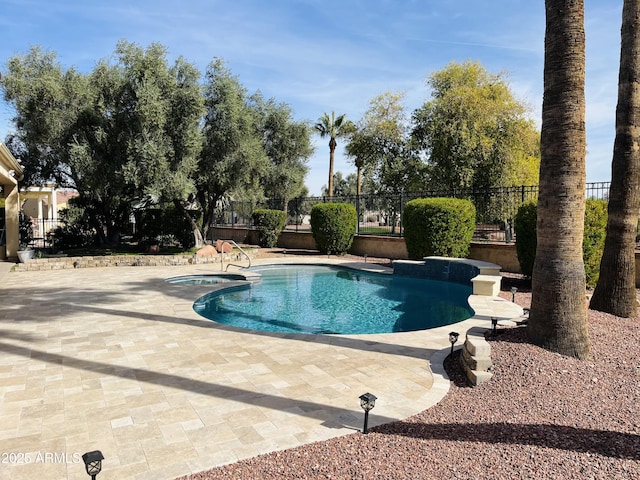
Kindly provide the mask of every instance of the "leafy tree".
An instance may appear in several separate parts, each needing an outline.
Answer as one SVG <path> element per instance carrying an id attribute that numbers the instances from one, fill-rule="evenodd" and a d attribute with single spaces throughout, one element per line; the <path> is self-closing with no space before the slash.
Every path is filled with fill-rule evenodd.
<path id="1" fill-rule="evenodd" d="M 101 60 L 89 75 L 80 75 L 72 69 L 64 72 L 53 55 L 34 47 L 27 55 L 13 57 L 9 62 L 9 72 L 3 84 L 5 99 L 13 104 L 17 113 L 15 121 L 18 129 L 13 142 L 35 172 L 33 179 L 56 182 L 62 186 L 75 188 L 79 193 L 78 206 L 83 208 L 102 245 L 118 244 L 121 226 L 127 224 L 133 201 L 183 198 L 193 187 L 189 180 L 199 148 L 199 121 L 202 113 L 197 70 L 180 58 L 171 69 L 166 62 L 166 50 L 160 44 L 152 44 L 146 49 L 121 40 L 116 47 L 114 61 Z"/>
<path id="2" fill-rule="evenodd" d="M 301 195 L 305 187 L 304 181 L 308 168 L 306 164 L 314 149 L 311 142 L 311 128 L 307 123 L 293 120 L 291 108 L 287 104 L 277 103 L 274 99 L 264 100 L 260 94 L 254 94 L 251 99 L 258 113 L 259 121 L 259 128 L 262 134 L 264 150 L 270 161 L 270 165 L 262 179 L 263 192 L 267 198 L 276 199 L 282 203 L 278 207 L 286 210 L 289 200 Z"/>
<path id="3" fill-rule="evenodd" d="M 638 210 L 640 206 L 640 153 L 637 148 L 639 120 L 636 114 L 640 108 L 640 99 L 637 92 L 638 78 L 640 74 L 640 31 L 637 24 L 637 19 L 640 15 L 640 2 L 636 0 L 625 0 L 623 5 L 617 111 L 616 116 L 616 133 L 612 164 L 612 179 L 609 195 L 607 231 L 604 250 L 600 266 L 600 278 L 597 284 L 590 303 L 590 308 L 623 317 L 635 317 L 637 313 L 637 303 L 635 285 L 635 243 L 637 231 Z"/>
<path id="4" fill-rule="evenodd" d="M 532 278 L 532 298 L 528 332 L 529 339 L 535 344 L 564 355 L 585 359 L 589 352 L 589 342 L 585 293 L 586 287 L 582 245 L 584 225 L 586 168 L 585 97 L 584 91 L 585 63 L 584 1 L 566 0 L 545 0 L 546 17 L 544 87 L 542 118 L 540 181 L 537 214 L 537 246 Z"/>
<path id="5" fill-rule="evenodd" d="M 346 147 L 347 154 L 354 159 L 358 176 L 358 193 L 360 193 L 361 173 L 364 169 L 369 192 L 398 194 L 403 192 L 423 190 L 426 177 L 426 167 L 414 153 L 411 148 L 406 115 L 403 104 L 404 94 L 387 92 L 371 99 L 368 110 L 358 124 L 357 131 L 351 135 L 350 140 Z"/>
<path id="6" fill-rule="evenodd" d="M 319 134 L 321 138 L 329 137 L 330 160 L 329 165 L 328 188 L 328 196 L 333 197 L 333 171 L 335 150 L 337 146 L 337 138 L 347 136 L 355 131 L 355 125 L 351 122 L 347 120 L 345 114 L 341 114 L 337 118 L 332 110 L 331 117 L 325 112 L 315 125 L 314 128 Z"/>
<path id="7" fill-rule="evenodd" d="M 36 45 L 23 55 L 15 55 L 9 59 L 0 81 L 4 100 L 13 107 L 16 115 L 12 118 L 16 131 L 7 138 L 7 145 L 16 158 L 21 158 L 25 176 L 22 185 L 27 186 L 55 180 L 62 186 L 74 186 L 66 166 L 68 159 L 66 140 L 68 130 L 77 120 L 90 98 L 87 79 L 74 69 L 64 70 L 55 53 Z"/>
<path id="8" fill-rule="evenodd" d="M 204 123 L 204 144 L 196 176 L 197 198 L 203 211 L 203 232 L 206 239 L 208 227 L 214 220 L 216 209 L 225 197 L 238 196 L 251 196 L 254 201 L 262 199 L 264 194 L 259 181 L 268 172 L 270 163 L 263 146 L 259 114 L 249 101 L 246 90 L 220 59 L 215 59 L 207 68 L 204 93 L 206 112 Z"/>
<path id="9" fill-rule="evenodd" d="M 527 107 L 515 98 L 502 74 L 490 74 L 477 62 L 467 61 L 463 63 L 454 62 L 430 76 L 428 83 L 432 90 L 432 99 L 413 112 L 413 142 L 423 155 L 430 167 L 431 185 L 444 190 L 481 189 L 497 186 L 529 184 L 537 183 L 537 168 L 539 160 L 539 136 L 532 121 L 526 117 Z"/>
<path id="10" fill-rule="evenodd" d="M 357 179 L 356 175 L 352 174 L 347 175 L 347 177 L 343 177 L 343 173 L 339 171 L 334 174 L 334 196 L 341 197 L 353 196 L 357 195 Z M 322 196 L 328 196 L 328 189 L 326 185 L 323 185 L 322 190 Z"/>

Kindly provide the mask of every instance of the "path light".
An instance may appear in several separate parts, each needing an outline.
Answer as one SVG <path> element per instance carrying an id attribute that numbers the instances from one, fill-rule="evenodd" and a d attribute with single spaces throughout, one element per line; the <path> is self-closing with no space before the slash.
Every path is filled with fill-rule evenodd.
<path id="1" fill-rule="evenodd" d="M 371 410 L 374 408 L 377 397 L 370 393 L 365 393 L 359 397 L 361 406 L 365 412 L 364 417 L 364 424 L 362 433 L 365 434 L 367 433 L 368 417 L 370 409 Z"/>
<path id="2" fill-rule="evenodd" d="M 493 335 L 495 336 L 497 332 L 496 331 L 498 321 L 497 317 L 491 317 L 491 322 L 493 330 Z"/>
<path id="3" fill-rule="evenodd" d="M 515 295 L 517 291 L 517 287 L 513 286 L 510 291 L 511 291 L 512 297 L 512 302 L 515 303 Z"/>
<path id="4" fill-rule="evenodd" d="M 450 332 L 449 335 L 449 340 L 451 344 L 451 353 L 449 354 L 453 355 L 454 347 L 454 346 L 457 341 L 459 337 L 459 333 L 457 332 Z"/>
<path id="5" fill-rule="evenodd" d="M 94 451 L 88 452 L 82 455 L 82 458 L 85 464 L 87 474 L 91 476 L 92 480 L 95 480 L 96 476 L 101 470 L 101 463 L 104 458 L 102 453 L 98 450 Z"/>

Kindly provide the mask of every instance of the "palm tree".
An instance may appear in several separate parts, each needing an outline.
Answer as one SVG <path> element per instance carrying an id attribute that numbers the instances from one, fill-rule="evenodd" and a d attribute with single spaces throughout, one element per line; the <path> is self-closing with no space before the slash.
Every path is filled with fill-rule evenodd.
<path id="1" fill-rule="evenodd" d="M 586 169 L 585 96 L 584 90 L 585 64 L 584 0 L 545 0 L 546 19 L 543 105 L 542 110 L 541 156 L 537 220 L 537 248 L 532 277 L 532 300 L 528 330 L 529 339 L 534 343 L 555 352 L 583 359 L 589 355 L 589 344 L 585 293 L 586 285 L 582 246 L 584 225 Z"/>
<path id="2" fill-rule="evenodd" d="M 625 0 L 622 15 L 621 44 L 617 109 L 616 116 L 616 133 L 612 163 L 612 179 L 609 195 L 607 233 L 603 255 L 600 267 L 600 276 L 590 304 L 590 308 L 623 317 L 635 317 L 637 313 L 635 283 L 635 246 L 637 230 L 638 212 L 640 205 L 640 153 L 636 147 L 640 140 L 638 133 L 640 126 L 637 113 L 640 108 L 640 97 L 637 90 L 640 73 L 640 30 L 637 25 L 637 19 L 640 15 L 640 0 Z"/>
<path id="3" fill-rule="evenodd" d="M 357 196 L 361 196 L 362 171 L 367 164 L 371 161 L 370 140 L 365 132 L 365 129 L 358 129 L 351 137 L 350 141 L 346 146 L 347 155 L 353 158 L 354 165 L 356 166 L 357 172 L 356 182 Z"/>
<path id="4" fill-rule="evenodd" d="M 315 130 L 319 133 L 321 138 L 329 137 L 330 158 L 329 169 L 328 192 L 329 197 L 333 197 L 333 176 L 334 156 L 337 143 L 336 138 L 346 136 L 353 132 L 354 128 L 353 123 L 347 120 L 345 114 L 341 114 L 337 118 L 332 110 L 331 117 L 325 112 L 318 122 L 314 125 Z"/>

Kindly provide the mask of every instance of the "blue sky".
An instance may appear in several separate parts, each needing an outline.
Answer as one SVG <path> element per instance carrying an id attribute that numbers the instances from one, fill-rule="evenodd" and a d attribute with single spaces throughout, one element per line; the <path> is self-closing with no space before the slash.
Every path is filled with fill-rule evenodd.
<path id="1" fill-rule="evenodd" d="M 259 89 L 265 97 L 290 104 L 296 119 L 315 121 L 325 112 L 345 113 L 350 120 L 358 121 L 368 107 L 371 98 L 386 91 L 405 92 L 405 106 L 409 113 L 429 99 L 428 76 L 453 61 L 478 60 L 492 73 L 507 72 L 512 91 L 531 106 L 531 116 L 539 125 L 542 99 L 544 0 L 234 0 L 112 0 L 108 1 L 74 0 L 0 0 L 2 41 L 0 45 L 0 73 L 11 55 L 25 53 L 34 44 L 56 52 L 63 66 L 90 72 L 99 58 L 110 57 L 120 38 L 145 46 L 155 41 L 167 47 L 171 61 L 181 54 L 203 72 L 213 57 L 221 57 L 250 93 Z M 613 147 L 622 1 L 590 0 L 585 4 L 587 43 L 587 181 L 609 181 Z M 312 195 L 319 194 L 328 176 L 328 142 L 315 137 L 316 152 L 309 162 L 307 185 Z M 0 102 L 0 140 L 11 131 L 12 109 Z M 338 146 L 335 170 L 348 174 L 356 170 Z"/>

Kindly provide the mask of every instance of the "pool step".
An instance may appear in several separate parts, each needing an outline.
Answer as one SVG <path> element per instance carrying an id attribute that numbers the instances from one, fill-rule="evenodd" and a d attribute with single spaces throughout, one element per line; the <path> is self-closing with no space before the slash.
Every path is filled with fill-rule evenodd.
<path id="1" fill-rule="evenodd" d="M 481 274 L 471 279 L 473 287 L 473 295 L 492 296 L 498 296 L 500 291 L 501 281 L 502 276 L 498 275 L 491 275 Z"/>

